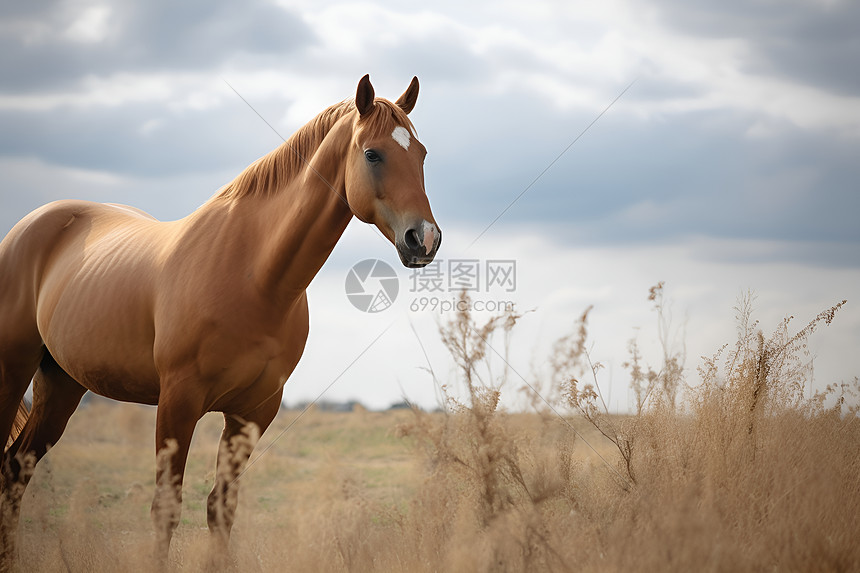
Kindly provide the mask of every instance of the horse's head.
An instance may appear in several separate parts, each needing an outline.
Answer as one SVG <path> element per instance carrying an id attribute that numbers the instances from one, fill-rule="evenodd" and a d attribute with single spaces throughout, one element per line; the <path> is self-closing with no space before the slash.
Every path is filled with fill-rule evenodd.
<path id="1" fill-rule="evenodd" d="M 355 101 L 357 114 L 350 154 L 346 169 L 346 196 L 351 210 L 362 221 L 376 225 L 395 246 L 403 264 L 409 268 L 422 267 L 433 260 L 441 242 L 441 233 L 434 219 L 425 191 L 423 167 L 426 149 L 418 140 L 413 126 L 407 115 L 416 103 L 419 87 L 416 77 L 404 93 L 395 103 L 376 97 L 368 75 L 359 81 Z"/>

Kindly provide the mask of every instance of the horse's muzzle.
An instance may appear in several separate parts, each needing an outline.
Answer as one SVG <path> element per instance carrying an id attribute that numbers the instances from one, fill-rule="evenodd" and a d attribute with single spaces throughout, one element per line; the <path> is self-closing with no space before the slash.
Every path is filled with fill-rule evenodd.
<path id="1" fill-rule="evenodd" d="M 397 238 L 395 245 L 402 263 L 406 268 L 418 268 L 423 267 L 433 261 L 441 243 L 441 232 L 435 224 L 422 219 L 418 224 L 410 227 Z"/>

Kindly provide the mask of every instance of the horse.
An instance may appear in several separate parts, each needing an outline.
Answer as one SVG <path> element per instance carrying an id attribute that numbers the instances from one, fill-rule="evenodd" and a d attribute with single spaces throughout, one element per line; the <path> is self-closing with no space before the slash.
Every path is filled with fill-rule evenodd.
<path id="1" fill-rule="evenodd" d="M 376 227 L 394 246 L 404 267 L 419 268 L 433 261 L 441 242 L 441 232 L 433 216 L 425 189 L 423 165 L 426 153 L 408 116 L 416 104 L 419 88 L 417 76 L 395 102 L 376 96 L 368 75 L 363 76 L 353 97 L 328 107 L 278 147 L 252 164 L 189 216 L 164 223 L 133 207 L 73 200 L 54 201 L 23 217 L 0 243 L 0 436 L 6 445 L 0 475 L 0 531 L 4 563 L 17 560 L 15 544 L 22 496 L 36 463 L 57 443 L 86 390 L 114 400 L 156 405 L 156 460 L 156 486 L 151 512 L 156 532 L 156 556 L 165 563 L 180 515 L 182 479 L 192 435 L 199 419 L 209 411 L 223 412 L 224 424 L 217 457 L 215 482 L 207 504 L 207 520 L 214 546 L 226 547 L 236 512 L 238 483 L 254 444 L 279 412 L 284 385 L 303 354 L 310 324 L 306 290 L 353 217 Z M 32 381 L 32 405 L 29 412 L 22 399 Z M 237 438 L 252 435 L 250 447 Z"/>

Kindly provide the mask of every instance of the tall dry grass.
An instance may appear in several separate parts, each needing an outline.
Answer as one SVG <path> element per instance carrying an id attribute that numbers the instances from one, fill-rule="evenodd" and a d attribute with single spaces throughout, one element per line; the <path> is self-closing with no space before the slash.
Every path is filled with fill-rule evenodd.
<path id="1" fill-rule="evenodd" d="M 832 321 L 842 302 L 794 332 L 789 318 L 766 336 L 753 318 L 749 296 L 737 307 L 738 337 L 700 365 L 697 380 L 688 379 L 683 348 L 671 347 L 662 284 L 650 291 L 663 352 L 658 365 L 647 364 L 634 341 L 626 365 L 632 378 L 636 412 L 628 417 L 607 413 L 600 389 L 601 366 L 588 355 L 588 311 L 554 347 L 545 385 L 522 377 L 507 362 L 507 351 L 520 316 L 511 312 L 482 322 L 465 310 L 440 326 L 440 335 L 457 366 L 462 395 L 443 387 L 446 412 L 309 412 L 245 473 L 229 561 L 216 565 L 242 571 L 860 571 L 860 425 L 856 392 L 858 380 L 805 398 L 810 375 L 805 343 L 814 330 Z M 39 467 L 25 499 L 22 520 L 22 555 L 26 570 L 135 570 L 152 566 L 149 506 L 152 490 L 152 409 L 95 403 L 85 417 L 74 417 L 67 437 Z M 214 457 L 221 425 L 217 417 L 205 417 L 197 431 L 186 474 L 182 519 L 174 541 L 171 568 L 194 571 L 211 565 L 205 518 L 206 498 L 214 480 Z M 534 396 L 534 411 L 515 413 L 500 408 L 500 393 L 520 390 Z M 284 412 L 267 434 L 276 437 L 298 413 Z"/>

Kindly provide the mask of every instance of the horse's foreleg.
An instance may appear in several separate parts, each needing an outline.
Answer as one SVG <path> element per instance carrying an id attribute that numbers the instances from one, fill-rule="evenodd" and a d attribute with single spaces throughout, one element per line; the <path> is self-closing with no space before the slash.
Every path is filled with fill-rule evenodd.
<path id="1" fill-rule="evenodd" d="M 3 484 L 1 525 L 4 563 L 14 558 L 16 533 L 21 501 L 25 489 L 30 480 L 35 465 L 60 438 L 69 419 L 77 407 L 86 390 L 59 367 L 50 355 L 45 354 L 34 377 L 33 406 L 24 428 L 3 456 L 2 469 Z"/>
<path id="2" fill-rule="evenodd" d="M 215 484 L 208 498 L 207 509 L 207 522 L 212 535 L 213 547 L 221 552 L 226 550 L 234 520 L 238 501 L 239 479 L 246 467 L 249 457 L 259 438 L 269 425 L 279 410 L 282 392 L 278 392 L 253 412 L 243 417 L 225 414 L 225 425 L 220 442 L 217 460 Z"/>
<path id="3" fill-rule="evenodd" d="M 162 392 L 158 403 L 156 423 L 156 490 L 151 509 L 156 535 L 156 558 L 166 564 L 171 538 L 180 520 L 182 495 L 182 483 L 190 444 L 196 424 L 202 414 L 199 404 L 193 397 L 178 393 Z"/>

